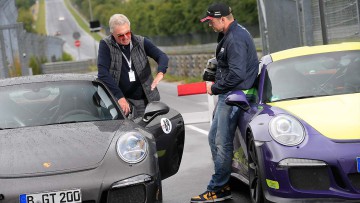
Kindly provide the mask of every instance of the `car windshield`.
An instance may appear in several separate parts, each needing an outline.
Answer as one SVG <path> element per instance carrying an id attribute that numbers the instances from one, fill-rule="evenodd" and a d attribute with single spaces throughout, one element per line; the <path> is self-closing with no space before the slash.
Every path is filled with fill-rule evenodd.
<path id="1" fill-rule="evenodd" d="M 58 82 L 45 82 L 15 85 L 0 87 L 0 129 L 47 125 L 63 123 L 97 121 L 120 119 L 123 118 L 121 114 L 115 106 L 110 96 L 100 84 L 96 82 L 86 81 L 62 81 Z"/>
<path id="2" fill-rule="evenodd" d="M 268 65 L 264 89 L 265 102 L 272 102 L 276 101 L 323 96 L 327 96 L 343 94 L 360 93 L 360 51 L 342 51 L 340 52 L 334 52 L 296 57 L 274 62 Z"/>

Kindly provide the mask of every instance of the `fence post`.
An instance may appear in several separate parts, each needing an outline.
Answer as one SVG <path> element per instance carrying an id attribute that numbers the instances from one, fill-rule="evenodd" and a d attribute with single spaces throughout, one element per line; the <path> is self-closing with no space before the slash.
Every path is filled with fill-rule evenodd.
<path id="1" fill-rule="evenodd" d="M 357 16 L 358 20 L 359 30 L 358 34 L 360 35 L 360 0 L 357 0 Z"/>
<path id="2" fill-rule="evenodd" d="M 328 38 L 326 25 L 325 16 L 325 7 L 324 3 L 325 4 L 323 0 L 319 0 L 319 7 L 320 17 L 321 25 L 322 35 L 323 43 L 324 45 L 328 44 Z"/>
<path id="3" fill-rule="evenodd" d="M 8 76 L 8 71 L 6 61 L 5 48 L 5 44 L 4 40 L 3 31 L 0 25 L 0 55 L 1 53 L 0 60 L 0 78 L 7 78 Z"/>

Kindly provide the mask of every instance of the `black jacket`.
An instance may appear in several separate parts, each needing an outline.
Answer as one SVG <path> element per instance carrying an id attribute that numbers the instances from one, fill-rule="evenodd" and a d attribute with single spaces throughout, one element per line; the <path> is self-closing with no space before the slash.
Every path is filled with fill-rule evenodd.
<path id="1" fill-rule="evenodd" d="M 251 88 L 258 74 L 258 67 L 259 63 L 255 46 L 251 35 L 245 28 L 238 24 L 236 20 L 231 23 L 229 29 L 225 34 L 221 33 L 219 34 L 218 43 L 219 41 L 216 51 L 217 67 L 216 78 L 215 82 L 212 86 L 211 90 L 214 95 L 227 93 L 232 90 L 243 90 Z"/>

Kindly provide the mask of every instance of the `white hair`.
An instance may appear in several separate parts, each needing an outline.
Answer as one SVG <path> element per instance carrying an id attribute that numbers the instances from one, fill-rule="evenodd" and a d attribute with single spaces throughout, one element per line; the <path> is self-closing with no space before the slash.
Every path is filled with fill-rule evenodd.
<path id="1" fill-rule="evenodd" d="M 125 24 L 128 24 L 130 27 L 130 22 L 129 20 L 125 15 L 121 14 L 115 14 L 111 16 L 109 21 L 110 33 L 113 33 L 113 31 L 116 25 L 117 26 Z"/>

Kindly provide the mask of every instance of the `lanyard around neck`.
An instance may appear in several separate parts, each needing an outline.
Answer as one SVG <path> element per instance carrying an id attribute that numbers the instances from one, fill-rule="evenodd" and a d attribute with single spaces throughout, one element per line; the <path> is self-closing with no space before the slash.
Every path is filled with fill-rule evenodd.
<path id="1" fill-rule="evenodd" d="M 125 59 L 130 69 L 131 70 L 132 70 L 131 55 L 131 51 L 133 47 L 131 40 L 130 43 L 130 50 L 129 59 L 127 58 L 125 54 L 121 51 L 121 52 Z M 121 50 L 118 44 L 117 45 L 119 48 Z"/>

